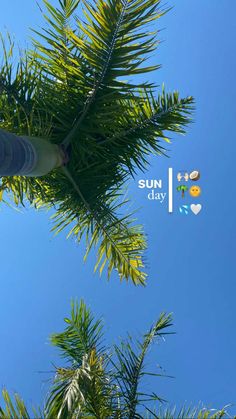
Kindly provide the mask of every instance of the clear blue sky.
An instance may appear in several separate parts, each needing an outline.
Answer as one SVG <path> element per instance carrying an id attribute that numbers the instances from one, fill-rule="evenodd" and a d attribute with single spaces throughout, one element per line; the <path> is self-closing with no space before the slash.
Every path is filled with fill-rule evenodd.
<path id="1" fill-rule="evenodd" d="M 235 378 L 236 374 L 235 297 L 236 293 L 235 256 L 235 128 L 235 74 L 236 4 L 234 0 L 215 1 L 209 0 L 178 0 L 173 10 L 159 22 L 163 41 L 155 58 L 164 67 L 151 78 L 160 84 L 164 81 L 168 89 L 178 89 L 182 96 L 190 94 L 196 98 L 195 122 L 190 128 L 186 137 L 174 137 L 169 159 L 152 157 L 150 170 L 145 177 L 149 179 L 162 177 L 170 164 L 174 169 L 184 168 L 191 169 L 200 168 L 202 173 L 201 185 L 203 189 L 201 200 L 203 211 L 198 217 L 185 217 L 178 214 L 169 215 L 155 203 L 148 202 L 133 181 L 130 186 L 130 196 L 134 199 L 136 207 L 142 207 L 138 216 L 144 224 L 149 240 L 149 248 L 147 254 L 149 279 L 148 286 L 144 289 L 121 283 L 114 274 L 110 282 L 92 273 L 93 256 L 85 266 L 82 261 L 83 247 L 79 247 L 71 240 L 67 242 L 62 234 L 54 239 L 50 232 L 51 222 L 47 213 L 26 210 L 21 214 L 1 206 L 0 211 L 1 252 L 0 357 L 0 385 L 19 392 L 28 403 L 41 401 L 51 374 L 37 372 L 52 370 L 51 363 L 58 361 L 55 351 L 47 344 L 50 333 L 62 330 L 64 317 L 69 311 L 71 298 L 84 298 L 96 314 L 103 316 L 106 323 L 107 336 L 110 342 L 129 331 L 138 334 L 148 328 L 162 310 L 173 312 L 176 335 L 169 337 L 150 357 L 155 364 L 161 364 L 167 373 L 176 378 L 155 380 L 155 390 L 174 404 L 202 402 L 214 407 L 236 402 Z M 38 26 L 41 22 L 41 17 L 34 0 L 21 0 L 1 4 L 0 30 L 8 29 L 14 36 L 22 46 L 29 35 L 28 26 Z"/>

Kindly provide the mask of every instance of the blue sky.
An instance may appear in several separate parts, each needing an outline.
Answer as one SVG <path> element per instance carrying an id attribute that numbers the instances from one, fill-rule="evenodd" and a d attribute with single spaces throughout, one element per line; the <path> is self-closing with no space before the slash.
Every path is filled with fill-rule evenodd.
<path id="1" fill-rule="evenodd" d="M 155 365 L 160 364 L 173 379 L 160 379 L 155 381 L 155 391 L 166 398 L 173 404 L 202 402 L 213 407 L 221 407 L 228 403 L 235 403 L 236 348 L 235 329 L 235 296 L 236 292 L 235 275 L 235 176 L 234 171 L 236 147 L 235 142 L 235 48 L 236 28 L 235 19 L 236 5 L 233 0 L 227 0 L 223 2 L 178 0 L 173 10 L 158 23 L 163 30 L 160 34 L 163 42 L 153 60 L 163 64 L 162 69 L 150 77 L 161 85 L 164 81 L 167 89 L 178 89 L 182 96 L 192 94 L 196 100 L 195 121 L 185 137 L 174 136 L 168 158 L 150 158 L 151 167 L 145 175 L 138 175 L 135 182 L 131 182 L 129 195 L 134 201 L 136 207 L 142 207 L 138 215 L 148 234 L 149 246 L 147 254 L 149 280 L 146 288 L 135 288 L 131 285 L 121 284 L 114 273 L 110 282 L 93 274 L 93 255 L 85 266 L 82 260 L 84 248 L 75 244 L 73 240 L 66 241 L 63 234 L 54 238 L 50 230 L 52 223 L 49 219 L 50 214 L 28 210 L 19 213 L 0 205 L 1 254 L 0 355 L 0 385 L 19 392 L 27 402 L 40 403 L 45 392 L 53 363 L 58 361 L 57 355 L 48 342 L 48 335 L 63 328 L 63 319 L 69 311 L 71 298 L 84 298 L 96 314 L 101 315 L 106 323 L 107 337 L 110 343 L 128 331 L 137 335 L 146 330 L 162 310 L 173 313 L 175 335 L 171 336 L 151 353 L 150 359 Z M 140 178 L 156 179 L 164 177 L 169 166 L 176 170 L 200 168 L 202 193 L 200 202 L 204 208 L 199 216 L 182 216 L 177 212 L 171 215 L 156 202 L 148 202 L 144 192 L 138 189 L 137 182 Z M 1 5 L 0 30 L 4 32 L 5 28 L 16 37 L 18 43 L 24 45 L 30 33 L 27 27 L 40 25 L 41 17 L 34 0 L 23 0 L 19 2 L 5 2 Z"/>

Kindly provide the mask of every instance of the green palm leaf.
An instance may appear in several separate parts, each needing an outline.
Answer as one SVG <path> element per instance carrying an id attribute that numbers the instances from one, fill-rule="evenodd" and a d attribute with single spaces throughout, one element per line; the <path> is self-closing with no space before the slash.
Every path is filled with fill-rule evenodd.
<path id="1" fill-rule="evenodd" d="M 159 409 L 156 413 L 148 408 L 146 418 L 159 419 L 187 419 L 185 418 L 192 419 L 217 419 L 226 418 L 226 417 L 230 418 L 231 416 L 228 415 L 226 408 L 224 408 L 221 410 L 204 408 L 200 407 L 182 407 L 179 411 L 175 408 L 167 408 Z"/>
<path id="2" fill-rule="evenodd" d="M 146 372 L 144 363 L 148 350 L 155 339 L 160 338 L 167 334 L 164 330 L 172 325 L 171 320 L 171 316 L 162 313 L 158 320 L 144 337 L 143 341 L 139 342 L 133 342 L 131 337 L 126 341 L 121 342 L 120 346 L 115 345 L 115 352 L 117 359 L 113 362 L 116 370 L 116 377 L 119 383 L 121 394 L 124 401 L 124 409 L 127 418 L 132 419 L 143 417 L 138 412 L 137 407 L 145 402 L 149 402 L 155 400 L 164 401 L 162 398 L 155 394 L 145 394 L 139 390 L 141 379 L 146 375 L 150 375 L 150 373 Z M 151 375 L 161 376 L 160 374 L 152 373 Z M 136 347 L 136 346 L 138 346 L 138 353 Z"/>
<path id="3" fill-rule="evenodd" d="M 87 241 L 86 256 L 95 245 L 98 249 L 95 269 L 102 273 L 105 268 L 109 277 L 113 270 L 118 271 L 120 279 L 130 280 L 136 285 L 145 284 L 146 276 L 143 255 L 146 248 L 146 240 L 142 227 L 136 224 L 132 213 L 126 214 L 123 190 L 130 176 L 134 176 L 137 170 L 146 170 L 150 154 L 165 155 L 165 141 L 169 142 L 168 132 L 184 133 L 186 125 L 190 122 L 193 105 L 192 97 L 181 99 L 177 93 L 169 94 L 163 90 L 156 99 L 156 87 L 149 83 L 135 80 L 136 76 L 156 69 L 145 64 L 151 52 L 155 50 L 158 43 L 155 22 L 166 12 L 160 9 L 160 0 L 115 0 L 84 2 L 76 0 L 58 0 L 58 7 L 54 7 L 48 0 L 44 0 L 46 25 L 41 32 L 36 32 L 33 51 L 26 51 L 22 56 L 16 69 L 13 64 L 14 45 L 9 37 L 8 48 L 3 42 L 4 62 L 0 70 L 0 128 L 20 136 L 25 136 L 32 142 L 34 138 L 43 139 L 60 147 L 70 158 L 66 167 L 59 167 L 42 177 L 10 176 L 2 177 L 0 187 L 5 201 L 8 192 L 16 205 L 25 205 L 27 201 L 37 208 L 42 207 L 55 209 L 55 231 L 60 232 L 65 229 L 79 242 L 83 236 Z"/>
<path id="4" fill-rule="evenodd" d="M 46 404 L 46 417 L 54 417 L 60 419 L 65 419 L 81 417 L 92 417 L 99 418 L 112 417 L 113 413 L 116 409 L 118 403 L 114 400 L 114 387 L 106 370 L 107 362 L 108 358 L 102 345 L 102 324 L 100 320 L 95 320 L 90 310 L 81 302 L 79 307 L 78 304 L 72 304 L 71 317 L 65 319 L 67 326 L 64 332 L 52 335 L 51 340 L 52 344 L 59 348 L 63 357 L 67 359 L 70 364 L 68 368 L 57 368 L 53 386 L 50 391 Z"/>
<path id="5" fill-rule="evenodd" d="M 3 409 L 0 405 L 0 419 L 31 419 L 33 414 L 29 412 L 24 402 L 19 396 L 18 394 L 14 394 L 14 398 L 11 397 L 7 390 L 3 390 L 2 392 L 3 400 L 5 405 Z M 33 408 L 34 419 L 43 419 L 44 417 L 43 413 L 39 412 L 38 412 L 34 409 Z"/>
<path id="6" fill-rule="evenodd" d="M 40 411 L 30 412 L 21 398 L 17 395 L 11 397 L 7 391 L 3 390 L 3 406 L 0 406 L 0 419 L 77 419 L 81 418 L 114 419 L 134 418 L 178 419 L 217 419 L 234 417 L 229 414 L 227 406 L 221 410 L 209 409 L 202 406 L 190 407 L 185 406 L 179 410 L 163 404 L 163 400 L 156 394 L 147 390 L 146 377 L 164 376 L 154 371 L 146 371 L 146 365 L 149 351 L 153 343 L 163 340 L 165 336 L 169 334 L 167 329 L 171 326 L 171 315 L 161 314 L 158 319 L 140 341 L 129 336 L 119 344 L 108 346 L 104 344 L 103 331 L 103 323 L 100 319 L 96 319 L 82 300 L 80 304 L 72 303 L 71 313 L 69 317 L 65 319 L 65 329 L 60 333 L 56 333 L 51 336 L 51 342 L 60 352 L 65 364 L 55 368 L 55 375 L 49 389 L 44 408 Z"/>

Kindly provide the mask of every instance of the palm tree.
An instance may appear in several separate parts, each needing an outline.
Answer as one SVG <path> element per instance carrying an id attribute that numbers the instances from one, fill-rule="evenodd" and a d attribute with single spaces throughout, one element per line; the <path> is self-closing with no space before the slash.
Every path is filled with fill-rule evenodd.
<path id="1" fill-rule="evenodd" d="M 185 193 L 188 189 L 189 188 L 185 185 L 179 185 L 177 188 L 178 193 L 180 191 L 181 191 L 181 195 L 183 199 L 185 197 Z"/>
<path id="2" fill-rule="evenodd" d="M 226 410 L 218 411 L 197 408 L 193 409 L 185 408 L 179 411 L 164 406 L 164 400 L 154 392 L 147 392 L 147 382 L 144 391 L 143 381 L 146 376 L 162 376 L 163 373 L 146 371 L 145 364 L 147 354 L 155 341 L 160 341 L 168 334 L 167 330 L 171 325 L 171 316 L 163 313 L 141 340 L 136 340 L 129 336 L 116 345 L 110 348 L 104 347 L 103 332 L 103 322 L 94 318 L 90 311 L 82 301 L 79 307 L 76 303 L 72 305 L 71 316 L 65 319 L 66 327 L 63 332 L 52 335 L 51 342 L 60 352 L 65 361 L 63 367 L 56 367 L 55 376 L 47 397 L 45 405 L 42 409 L 34 410 L 34 418 L 59 419 L 96 418 L 103 419 L 114 418 L 119 419 L 152 418 L 165 419 L 178 418 L 183 419 L 190 418 L 197 418 L 201 419 L 226 417 Z M 3 395 L 5 405 L 0 408 L 0 419 L 32 419 L 32 414 L 18 395 L 13 400 L 5 389 Z M 158 405 L 153 407 L 154 403 Z"/>
<path id="3" fill-rule="evenodd" d="M 17 205 L 25 205 L 26 201 L 36 207 L 55 208 L 55 233 L 68 228 L 68 236 L 75 236 L 78 243 L 84 235 L 87 241 L 86 258 L 93 245 L 98 247 L 96 269 L 102 272 L 106 266 L 109 277 L 113 269 L 117 270 L 121 279 L 132 280 L 134 284 L 144 284 L 146 280 L 143 258 L 146 242 L 142 227 L 134 223 L 133 214 L 127 214 L 123 207 L 125 203 L 123 189 L 129 177 L 134 177 L 137 169 L 146 170 L 149 154 L 165 155 L 164 141 L 169 142 L 166 132 L 184 133 L 193 108 L 193 97 L 180 98 L 177 92 L 170 94 L 163 91 L 157 95 L 157 86 L 147 81 L 140 81 L 140 75 L 156 70 L 160 65 L 146 65 L 147 58 L 155 51 L 158 44 L 155 22 L 168 10 L 160 10 L 160 0 L 94 0 L 90 2 L 81 0 L 58 0 L 58 7 L 53 7 L 49 0 L 42 0 L 46 10 L 44 14 L 46 23 L 41 32 L 36 31 L 32 49 L 20 53 L 19 64 L 15 68 L 13 64 L 14 43 L 10 38 L 2 43 L 4 60 L 0 72 L 0 174 L 2 178 L 0 186 L 0 197 L 6 201 L 6 193 L 10 193 Z"/>

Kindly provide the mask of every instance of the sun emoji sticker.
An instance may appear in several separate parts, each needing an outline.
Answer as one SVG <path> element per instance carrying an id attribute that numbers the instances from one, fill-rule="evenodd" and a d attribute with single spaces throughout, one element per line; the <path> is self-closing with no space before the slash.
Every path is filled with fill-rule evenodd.
<path id="1" fill-rule="evenodd" d="M 196 185 L 192 186 L 191 185 L 191 189 L 190 187 L 189 192 L 192 197 L 196 197 L 200 196 L 201 192 L 201 190 L 200 186 Z"/>

